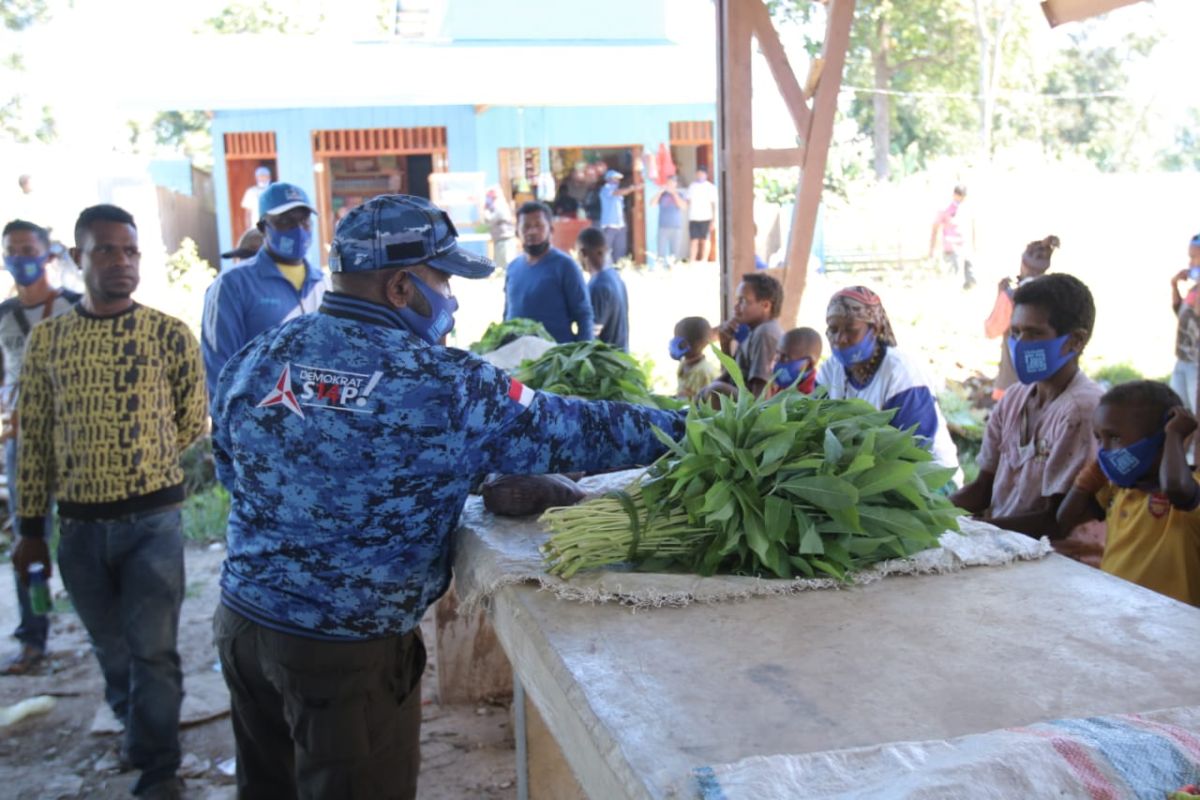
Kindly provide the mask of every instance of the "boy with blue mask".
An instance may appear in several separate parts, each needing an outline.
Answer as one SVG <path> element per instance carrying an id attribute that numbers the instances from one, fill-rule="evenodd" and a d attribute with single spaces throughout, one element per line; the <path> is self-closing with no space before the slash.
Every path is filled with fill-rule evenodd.
<path id="1" fill-rule="evenodd" d="M 1061 529 L 1055 516 L 1075 477 L 1087 463 L 1092 451 L 1092 416 L 1102 392 L 1080 369 L 1078 360 L 1092 333 L 1096 309 L 1089 289 L 1074 276 L 1053 273 L 1020 286 L 1014 294 L 1008 344 L 1019 383 L 1007 391 L 990 416 L 978 459 L 979 477 L 950 498 L 955 504 L 1000 527 L 1036 537 L 1064 538 L 1070 531 Z"/>
<path id="2" fill-rule="evenodd" d="M 1185 407 L 1194 414 L 1197 410 L 1198 380 L 1200 373 L 1200 233 L 1190 240 L 1188 251 L 1188 267 L 1180 271 L 1171 278 L 1172 308 L 1177 318 L 1176 344 L 1175 348 L 1177 360 L 1169 384 L 1183 399 Z M 1191 282 L 1192 286 L 1184 295 L 1180 291 L 1180 284 L 1184 282 Z"/>
<path id="3" fill-rule="evenodd" d="M 17 296 L 0 303 L 0 352 L 3 358 L 3 385 L 0 389 L 0 420 L 3 424 L 0 438 L 4 443 L 5 468 L 9 490 L 8 504 L 14 532 L 18 529 L 16 515 L 18 461 L 16 405 L 19 379 L 24 359 L 25 346 L 32 326 L 46 319 L 56 317 L 70 310 L 80 297 L 77 293 L 51 286 L 45 269 L 51 260 L 49 235 L 46 229 L 25 220 L 13 220 L 4 227 L 2 240 L 4 265 L 17 284 Z M 43 658 L 48 634 L 48 615 L 34 613 L 30 600 L 29 587 L 14 573 L 20 612 L 20 623 L 13 635 L 21 644 L 21 650 L 0 667 L 0 673 L 12 675 L 25 674 L 36 668 Z M 51 523 L 47 517 L 45 531 L 50 533 Z"/>
<path id="4" fill-rule="evenodd" d="M 677 323 L 674 329 L 674 336 L 668 344 L 668 351 L 672 359 L 681 362 L 677 371 L 677 398 L 691 400 L 719 377 L 719 371 L 716 365 L 708 358 L 707 353 L 714 333 L 708 321 L 701 317 L 685 317 Z"/>
<path id="5" fill-rule="evenodd" d="M 774 379 L 770 394 L 775 394 L 794 385 L 798 391 L 804 394 L 811 394 L 815 388 L 816 378 L 816 370 L 822 354 L 822 337 L 815 329 L 805 327 L 788 330 L 780 341 Z"/>
<path id="6" fill-rule="evenodd" d="M 733 357 L 744 377 L 747 389 L 756 397 L 762 397 L 773 379 L 776 356 L 783 331 L 778 321 L 782 308 L 783 296 L 783 285 L 773 277 L 759 272 L 744 274 L 736 288 L 734 316 L 718 328 L 719 342 L 723 352 Z M 729 374 L 723 374 L 711 389 L 720 394 L 731 394 L 735 391 Z"/>
<path id="7" fill-rule="evenodd" d="M 313 239 L 313 217 L 316 212 L 304 190 L 292 184 L 278 182 L 269 184 L 258 197 L 259 219 L 257 226 L 263 237 L 263 244 L 251 258 L 221 272 L 206 291 L 202 321 L 202 345 L 209 395 L 213 396 L 221 370 L 229 359 L 249 341 L 263 331 L 291 318 L 316 311 L 326 288 L 326 281 L 318 265 L 310 264 L 306 257 Z"/>
<path id="8" fill-rule="evenodd" d="M 1092 420 L 1099 448 L 1096 458 L 1079 474 L 1058 512 L 1059 523 L 1066 528 L 1088 519 L 1106 519 L 1107 541 L 1101 565 L 1102 570 L 1193 606 L 1200 606 L 1200 485 L 1185 459 L 1185 442 L 1197 429 L 1197 419 L 1183 407 L 1181 398 L 1166 385 L 1155 381 L 1132 381 L 1113 388 L 1101 398 Z"/>

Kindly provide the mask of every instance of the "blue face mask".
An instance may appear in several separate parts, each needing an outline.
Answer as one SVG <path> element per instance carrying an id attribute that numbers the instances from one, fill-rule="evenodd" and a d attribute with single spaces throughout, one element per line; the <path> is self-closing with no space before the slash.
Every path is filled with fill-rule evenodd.
<path id="1" fill-rule="evenodd" d="M 775 383 L 778 388 L 784 389 L 794 384 L 800 384 L 807 380 L 812 373 L 812 363 L 810 358 L 803 358 L 779 363 L 776 369 Z"/>
<path id="2" fill-rule="evenodd" d="M 1105 476 L 1114 484 L 1123 488 L 1132 487 L 1152 469 L 1165 440 L 1165 432 L 1159 432 L 1123 448 L 1107 450 L 1102 448 L 1098 452 L 1098 462 Z"/>
<path id="3" fill-rule="evenodd" d="M 687 340 L 683 336 L 678 336 L 671 339 L 669 343 L 669 352 L 672 359 L 678 361 L 685 357 L 690 351 L 690 346 Z"/>
<path id="4" fill-rule="evenodd" d="M 429 305 L 431 312 L 430 316 L 422 316 L 407 306 L 396 311 L 412 333 L 430 344 L 438 344 L 442 338 L 454 328 L 454 314 L 458 309 L 457 300 L 452 297 L 448 298 L 432 289 L 423 281 L 409 271 L 407 277 L 425 298 Z"/>
<path id="5" fill-rule="evenodd" d="M 1064 335 L 1054 339 L 1030 341 L 1019 341 L 1011 336 L 1008 337 L 1008 345 L 1011 358 L 1019 380 L 1024 384 L 1030 384 L 1051 378 L 1065 365 L 1075 357 L 1076 353 L 1072 351 L 1063 354 L 1062 350 L 1070 335 Z"/>
<path id="6" fill-rule="evenodd" d="M 31 257 L 27 256 L 11 256 L 5 255 L 4 260 L 5 268 L 9 271 L 18 285 L 27 287 L 38 281 L 44 273 L 44 268 L 49 255 Z"/>
<path id="7" fill-rule="evenodd" d="M 1189 267 L 1188 274 L 1188 278 L 1193 281 L 1200 281 L 1200 266 Z"/>
<path id="8" fill-rule="evenodd" d="M 312 241 L 312 231 L 301 226 L 286 230 L 278 230 L 266 224 L 265 236 L 268 248 L 273 253 L 283 258 L 297 262 L 303 260 Z"/>
<path id="9" fill-rule="evenodd" d="M 842 348 L 833 347 L 832 351 L 835 358 L 846 368 L 869 360 L 875 353 L 877 341 L 874 329 L 868 329 L 862 340 L 857 344 Z"/>
<path id="10" fill-rule="evenodd" d="M 742 322 L 734 332 L 734 340 L 740 343 L 745 341 L 750 336 L 751 330 L 750 326 Z"/>

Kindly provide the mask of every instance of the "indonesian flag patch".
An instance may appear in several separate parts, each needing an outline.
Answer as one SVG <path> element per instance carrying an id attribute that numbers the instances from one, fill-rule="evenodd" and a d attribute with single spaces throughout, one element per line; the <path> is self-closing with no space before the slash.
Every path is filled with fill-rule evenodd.
<path id="1" fill-rule="evenodd" d="M 525 408 L 529 407 L 534 397 L 535 393 L 533 390 L 515 379 L 510 379 L 510 384 L 508 394 L 510 399 Z"/>

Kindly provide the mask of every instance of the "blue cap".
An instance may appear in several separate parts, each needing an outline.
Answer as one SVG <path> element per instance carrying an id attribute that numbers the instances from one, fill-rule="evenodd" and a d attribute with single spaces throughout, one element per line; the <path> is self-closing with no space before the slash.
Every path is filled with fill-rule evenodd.
<path id="1" fill-rule="evenodd" d="M 427 200 L 416 196 L 395 194 L 377 196 L 353 209 L 338 223 L 332 243 L 329 264 L 332 272 L 359 272 L 424 264 L 449 274 L 470 278 L 483 278 L 491 274 L 496 267 L 491 260 L 461 249 L 457 242 L 457 230 L 445 212 Z"/>
<path id="2" fill-rule="evenodd" d="M 609 169 L 605 174 L 605 180 L 610 181 L 615 179 L 618 180 L 622 179 L 624 175 L 618 171 L 614 169 Z"/>
<path id="3" fill-rule="evenodd" d="M 304 207 L 316 214 L 316 210 L 312 205 L 306 193 L 298 186 L 282 182 L 275 182 L 268 185 L 259 195 L 259 210 L 260 218 L 269 215 L 278 215 L 298 207 Z"/>

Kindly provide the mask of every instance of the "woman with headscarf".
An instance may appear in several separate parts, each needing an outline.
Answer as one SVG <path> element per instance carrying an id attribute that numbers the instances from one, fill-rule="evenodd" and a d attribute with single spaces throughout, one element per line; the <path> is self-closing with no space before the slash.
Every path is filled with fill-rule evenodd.
<path id="1" fill-rule="evenodd" d="M 854 286 L 839 291 L 831 299 L 827 309 L 827 335 L 834 357 L 823 362 L 818 372 L 817 385 L 825 387 L 831 399 L 856 398 L 864 400 L 882 410 L 897 409 L 891 424 L 901 430 L 916 426 L 916 434 L 925 439 L 936 462 L 944 466 L 958 468 L 957 451 L 924 370 L 914 358 L 899 350 L 889 319 L 879 296 L 864 286 Z"/>
<path id="2" fill-rule="evenodd" d="M 1017 382 L 1017 375 L 1013 366 L 1007 343 L 1007 338 L 1014 308 L 1012 299 L 1016 289 L 1028 282 L 1042 276 L 1048 271 L 1053 253 L 1061 245 L 1058 237 L 1051 235 L 1042 240 L 1029 242 L 1021 257 L 1020 268 L 1015 287 L 1011 278 L 1005 277 L 1000 281 L 994 308 L 985 323 L 985 334 L 989 339 L 1002 338 L 1001 355 L 998 375 L 994 381 L 992 397 L 998 402 L 1010 386 Z"/>

